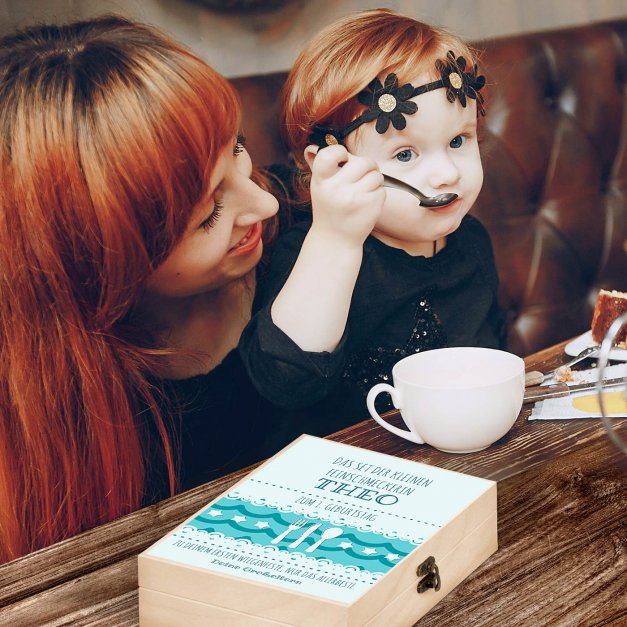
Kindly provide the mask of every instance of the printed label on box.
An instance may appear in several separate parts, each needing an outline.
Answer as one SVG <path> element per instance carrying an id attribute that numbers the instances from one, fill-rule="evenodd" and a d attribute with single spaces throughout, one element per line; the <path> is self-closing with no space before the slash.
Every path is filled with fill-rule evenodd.
<path id="1" fill-rule="evenodd" d="M 301 591 L 335 601 L 351 603 L 418 546 L 491 487 L 493 482 L 313 437 L 303 437 L 179 529 L 148 550 L 146 554 L 205 569 Z"/>

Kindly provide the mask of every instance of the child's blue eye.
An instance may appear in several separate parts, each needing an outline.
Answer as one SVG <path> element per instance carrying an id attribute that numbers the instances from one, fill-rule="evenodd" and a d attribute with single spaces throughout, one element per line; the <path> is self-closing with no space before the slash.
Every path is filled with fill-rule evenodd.
<path id="1" fill-rule="evenodd" d="M 458 135 L 451 140 L 449 144 L 451 148 L 459 148 L 463 145 L 464 141 L 464 137 L 460 135 Z"/>
<path id="2" fill-rule="evenodd" d="M 401 162 L 409 162 L 415 158 L 415 152 L 410 149 L 404 149 L 397 153 L 394 157 L 397 160 Z"/>

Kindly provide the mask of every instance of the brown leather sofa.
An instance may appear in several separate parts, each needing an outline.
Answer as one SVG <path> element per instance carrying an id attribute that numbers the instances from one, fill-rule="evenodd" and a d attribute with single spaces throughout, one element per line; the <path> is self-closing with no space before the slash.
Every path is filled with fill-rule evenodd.
<path id="1" fill-rule="evenodd" d="M 485 224 L 492 236 L 501 283 L 501 300 L 508 313 L 510 351 L 524 355 L 588 330 L 596 296 L 600 287 L 627 290 L 627 19 L 508 37 L 473 43 L 481 52 L 481 71 L 486 75 L 489 87 L 488 113 L 484 122 L 482 148 L 486 181 L 473 211 Z M 279 134 L 277 97 L 286 75 L 282 73 L 233 79 L 243 101 L 245 131 L 253 160 L 258 165 L 289 161 Z"/>

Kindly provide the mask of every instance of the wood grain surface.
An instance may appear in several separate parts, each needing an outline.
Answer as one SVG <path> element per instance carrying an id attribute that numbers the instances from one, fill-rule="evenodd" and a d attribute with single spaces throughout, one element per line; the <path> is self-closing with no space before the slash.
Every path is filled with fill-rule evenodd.
<path id="1" fill-rule="evenodd" d="M 526 408 L 508 435 L 485 451 L 463 455 L 445 454 L 425 445 L 418 446 L 397 438 L 371 421 L 365 421 L 331 436 L 334 440 L 498 481 L 499 551 L 416 624 L 421 626 L 450 625 L 627 625 L 627 457 L 613 445 L 599 420 L 528 421 Z M 0 625 L 15 627 L 75 625 L 134 626 L 138 624 L 136 555 L 244 476 L 251 468 L 232 474 L 0 567 Z M 526 359 L 528 369 L 547 371 L 564 361 L 563 343 Z M 627 439 L 627 419 L 614 422 L 622 437 Z M 390 420 L 399 420 L 392 411 Z"/>
<path id="2" fill-rule="evenodd" d="M 422 627 L 449 625 L 497 625 L 501 627 L 528 625 L 572 626 L 577 625 L 627 625 L 627 457 L 607 439 L 600 439 L 579 450 L 498 483 L 498 510 L 499 550 L 418 623 Z"/>

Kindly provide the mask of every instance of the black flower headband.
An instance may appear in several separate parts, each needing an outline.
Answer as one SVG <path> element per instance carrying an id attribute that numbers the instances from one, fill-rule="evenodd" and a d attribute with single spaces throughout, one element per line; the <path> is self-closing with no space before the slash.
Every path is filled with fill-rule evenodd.
<path id="1" fill-rule="evenodd" d="M 383 85 L 377 77 L 369 84 L 367 89 L 359 93 L 356 99 L 369 108 L 343 129 L 338 130 L 328 126 L 314 125 L 308 141 L 321 147 L 336 144 L 342 144 L 345 137 L 363 124 L 376 120 L 375 130 L 382 135 L 388 130 L 390 123 L 397 130 L 403 130 L 407 124 L 404 115 L 410 115 L 416 112 L 418 107 L 410 98 L 441 88 L 445 88 L 448 101 L 453 103 L 457 97 L 462 106 L 466 108 L 467 98 L 476 100 L 478 113 L 485 116 L 484 99 L 479 92 L 485 84 L 485 77 L 481 75 L 477 76 L 477 64 L 466 72 L 466 60 L 461 56 L 456 58 L 454 52 L 448 51 L 446 61 L 438 59 L 435 65 L 441 76 L 439 80 L 415 87 L 409 83 L 399 87 L 395 73 L 389 73 Z"/>

